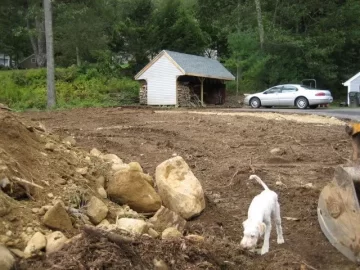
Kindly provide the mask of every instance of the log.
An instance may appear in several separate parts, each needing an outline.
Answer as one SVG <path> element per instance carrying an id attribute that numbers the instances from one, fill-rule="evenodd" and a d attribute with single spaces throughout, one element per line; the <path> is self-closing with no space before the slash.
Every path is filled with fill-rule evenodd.
<path id="1" fill-rule="evenodd" d="M 134 244 L 138 243 L 134 238 L 123 236 L 122 235 L 111 232 L 108 232 L 104 230 L 88 225 L 84 225 L 83 229 L 85 233 L 99 237 L 104 237 L 108 239 L 109 241 L 121 246 L 123 244 L 129 243 Z"/>

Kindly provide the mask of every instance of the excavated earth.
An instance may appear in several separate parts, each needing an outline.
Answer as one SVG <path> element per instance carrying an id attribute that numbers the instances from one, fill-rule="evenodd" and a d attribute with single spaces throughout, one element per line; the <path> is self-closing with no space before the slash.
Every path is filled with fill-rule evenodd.
<path id="1" fill-rule="evenodd" d="M 14 209 L 6 221 L 22 228 L 27 223 L 36 222 L 36 217 L 31 213 L 31 209 L 45 204 L 49 199 L 47 195 L 50 191 L 55 195 L 63 193 L 64 181 L 91 187 L 91 181 L 87 182 L 71 171 L 82 164 L 75 164 L 66 151 L 44 154 L 43 146 L 31 131 L 17 130 L 9 124 L 19 119 L 37 126 L 40 122 L 55 137 L 75 136 L 78 148 L 88 152 L 95 147 L 103 152 L 116 154 L 125 162 L 138 161 L 146 172 L 153 176 L 157 165 L 175 155 L 183 156 L 202 185 L 206 194 L 207 205 L 203 213 L 188 223 L 186 231 L 205 236 L 205 242 L 195 244 L 184 240 L 168 241 L 141 239 L 136 243 L 120 246 L 90 234 L 84 234 L 79 240 L 49 257 L 41 256 L 19 262 L 18 269 L 153 269 L 153 258 L 162 259 L 174 269 L 358 269 L 332 247 L 321 231 L 317 218 L 317 202 L 321 189 L 332 180 L 334 167 L 346 163 L 351 154 L 351 142 L 344 130 L 345 123 L 336 119 L 317 116 L 267 114 L 255 113 L 221 113 L 214 111 L 161 110 L 122 108 L 93 108 L 46 112 L 30 112 L 11 115 L 7 122 L 2 118 L 0 129 L 0 146 L 17 157 L 17 161 L 23 169 L 22 176 L 31 179 L 38 179 L 37 183 L 46 189 L 34 195 L 34 200 L 19 201 L 22 206 Z M 278 193 L 281 210 L 285 244 L 277 246 L 274 226 L 271 237 L 270 252 L 262 256 L 241 251 L 239 245 L 242 235 L 242 221 L 246 219 L 248 207 L 253 197 L 261 191 L 260 186 L 247 180 L 252 173 L 259 175 L 269 187 Z M 82 230 L 69 232 L 69 238 Z M 47 184 L 38 180 L 43 179 Z"/>

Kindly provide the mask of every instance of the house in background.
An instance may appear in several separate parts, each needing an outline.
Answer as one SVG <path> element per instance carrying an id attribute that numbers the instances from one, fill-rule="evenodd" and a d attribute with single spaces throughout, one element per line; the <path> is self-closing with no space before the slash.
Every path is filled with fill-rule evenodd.
<path id="1" fill-rule="evenodd" d="M 5 67 L 9 67 L 11 66 L 10 62 L 11 60 L 10 56 L 2 53 L 0 53 L 0 66 Z"/>
<path id="2" fill-rule="evenodd" d="M 18 68 L 23 69 L 30 69 L 37 68 L 37 66 L 36 59 L 34 54 L 33 54 L 29 56 L 19 62 L 18 67 Z"/>
<path id="3" fill-rule="evenodd" d="M 153 105 L 166 105 L 185 106 L 211 104 L 223 104 L 225 100 L 226 88 L 225 81 L 235 80 L 235 78 L 221 63 L 216 60 L 205 57 L 164 50 L 151 60 L 134 78 L 142 83 L 140 91 L 140 104 Z"/>
<path id="4" fill-rule="evenodd" d="M 350 104 L 349 93 L 352 92 L 360 92 L 360 72 L 359 72 L 344 83 L 342 84 L 348 88 L 347 95 L 347 104 Z"/>

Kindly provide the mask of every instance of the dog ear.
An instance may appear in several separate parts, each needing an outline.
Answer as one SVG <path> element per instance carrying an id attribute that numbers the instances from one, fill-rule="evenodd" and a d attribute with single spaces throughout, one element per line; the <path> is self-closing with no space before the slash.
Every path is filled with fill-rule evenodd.
<path id="1" fill-rule="evenodd" d="M 259 224 L 259 229 L 261 237 L 265 232 L 266 227 L 265 222 L 264 224 L 263 222 Z"/>

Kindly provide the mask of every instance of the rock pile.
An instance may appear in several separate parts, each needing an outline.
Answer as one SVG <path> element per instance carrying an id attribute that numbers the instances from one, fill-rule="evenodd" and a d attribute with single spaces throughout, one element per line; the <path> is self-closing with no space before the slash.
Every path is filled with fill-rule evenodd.
<path id="1" fill-rule="evenodd" d="M 47 130 L 43 125 L 23 122 L 10 112 L 0 112 L 0 246 L 0 253 L 4 259 L 0 259 L 0 269 L 10 269 L 13 264 L 13 254 L 18 257 L 27 258 L 43 253 L 49 254 L 57 252 L 66 244 L 77 239 L 79 231 L 84 225 L 91 226 L 97 230 L 119 234 L 125 234 L 131 237 L 144 235 L 149 237 L 169 240 L 183 237 L 186 221 L 200 214 L 205 207 L 204 194 L 200 183 L 184 160 L 178 156 L 165 161 L 156 168 L 155 181 L 152 176 L 144 172 L 140 164 L 136 162 L 125 163 L 115 154 L 102 152 L 95 148 L 88 152 L 78 148 L 75 138 L 70 136 L 63 139 Z M 202 236 L 185 236 L 201 242 Z"/>

